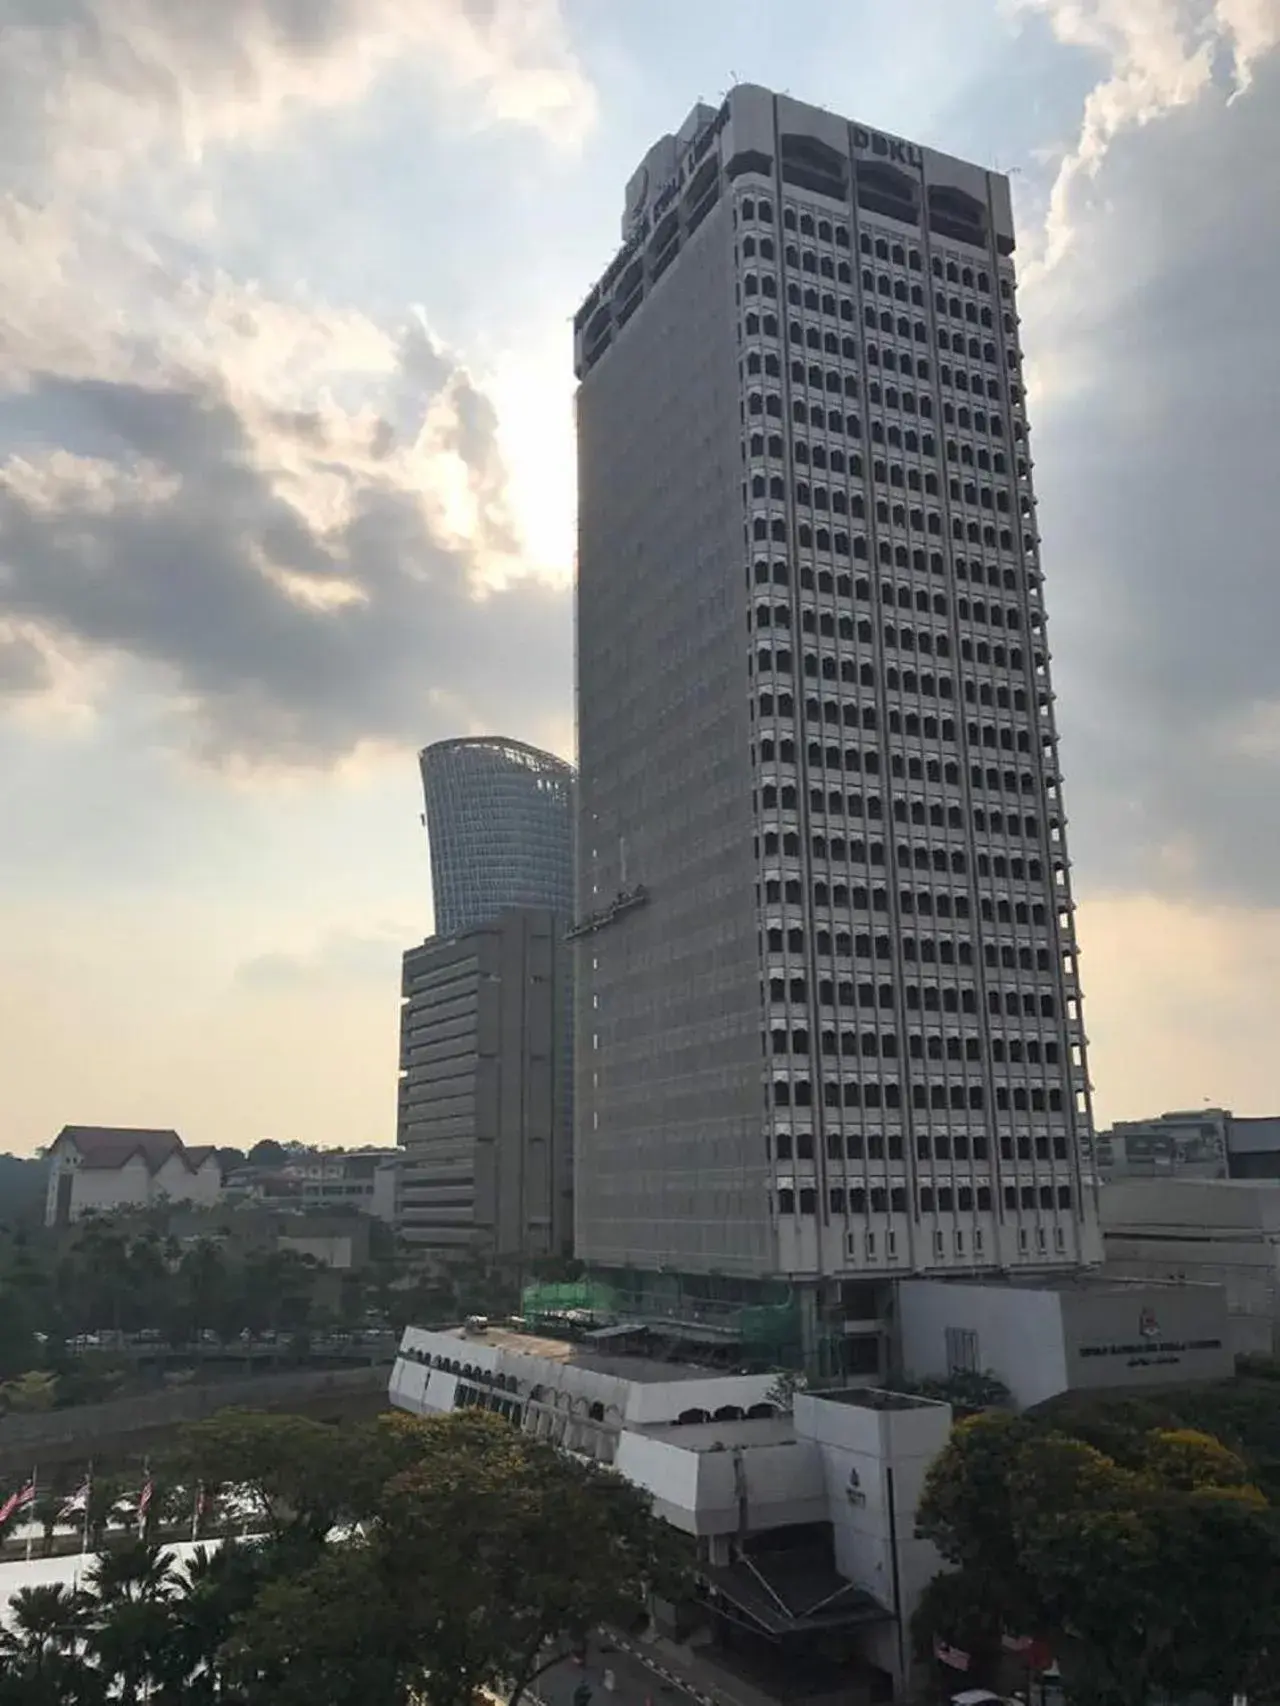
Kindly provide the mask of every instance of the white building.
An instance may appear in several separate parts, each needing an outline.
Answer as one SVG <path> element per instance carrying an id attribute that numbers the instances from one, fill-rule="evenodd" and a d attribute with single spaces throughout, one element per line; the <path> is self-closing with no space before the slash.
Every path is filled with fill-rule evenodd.
<path id="1" fill-rule="evenodd" d="M 1162 1285 L 1153 1281 L 1050 1278 L 1006 1284 L 926 1280 L 903 1281 L 897 1293 L 902 1366 L 914 1377 L 944 1378 L 955 1373 L 994 1373 L 1022 1409 L 1068 1391 L 1156 1386 L 1228 1378 L 1235 1370 L 1225 1294 L 1219 1285 Z"/>
<path id="2" fill-rule="evenodd" d="M 166 1202 L 205 1207 L 215 1204 L 222 1195 L 222 1174 L 213 1147 L 187 1148 L 174 1130 L 65 1126 L 48 1150 L 49 1175 L 45 1219 L 47 1225 L 64 1225 L 92 1212 L 104 1213 Z"/>
<path id="3" fill-rule="evenodd" d="M 1273 1355 L 1280 1343 L 1280 1181 L 1172 1179 L 1108 1182 L 1100 1196 L 1107 1273 L 1154 1281 L 1199 1282 L 1223 1287 L 1233 1350 Z"/>
<path id="4" fill-rule="evenodd" d="M 1100 1259 L 1091 1177 L 1089 1089 L 1015 291 L 1013 224 L 1007 178 L 747 84 L 655 144 L 626 189 L 622 246 L 575 316 L 580 499 L 577 676 L 580 749 L 575 1179 L 578 1255 L 629 1285 L 638 1316 L 680 1275 L 686 1300 L 753 1304 L 752 1286 L 785 1275 L 803 1296 L 806 1356 L 841 1373 L 841 1277 L 1063 1271 Z"/>
<path id="5" fill-rule="evenodd" d="M 923 1588 L 940 1566 L 931 1545 L 914 1537 L 915 1512 L 928 1464 L 947 1442 L 951 1419 L 949 1406 L 867 1388 L 796 1394 L 793 1414 L 781 1413 L 769 1397 L 776 1375 L 737 1375 L 608 1354 L 498 1330 L 434 1332 L 406 1329 L 389 1387 L 392 1405 L 421 1416 L 475 1404 L 502 1411 L 525 1430 L 608 1464 L 653 1495 L 656 1514 L 698 1540 L 698 1584 L 708 1617 L 751 1629 L 782 1648 L 820 1638 L 851 1644 L 863 1659 L 900 1683 L 909 1669 L 909 1622 Z"/>

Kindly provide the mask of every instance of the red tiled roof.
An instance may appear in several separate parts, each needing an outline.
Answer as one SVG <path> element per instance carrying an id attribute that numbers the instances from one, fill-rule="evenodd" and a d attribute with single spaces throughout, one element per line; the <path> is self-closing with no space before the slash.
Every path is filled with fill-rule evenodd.
<path id="1" fill-rule="evenodd" d="M 81 1156 L 81 1166 L 91 1170 L 118 1170 L 136 1156 L 141 1156 L 149 1172 L 154 1174 L 170 1158 L 177 1156 L 194 1172 L 213 1150 L 208 1148 L 187 1150 L 176 1131 L 139 1128 L 115 1128 L 84 1126 L 64 1126 L 55 1141 L 55 1145 L 66 1140 L 73 1144 Z"/>

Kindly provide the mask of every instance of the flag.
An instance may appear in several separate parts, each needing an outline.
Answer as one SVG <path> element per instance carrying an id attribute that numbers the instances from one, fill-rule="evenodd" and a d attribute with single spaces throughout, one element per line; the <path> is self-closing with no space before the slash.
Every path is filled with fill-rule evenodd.
<path id="1" fill-rule="evenodd" d="M 967 1671 L 971 1661 L 970 1654 L 939 1639 L 934 1640 L 934 1655 L 939 1662 L 956 1670 Z"/>
<path id="2" fill-rule="evenodd" d="M 64 1520 L 73 1515 L 82 1513 L 87 1510 L 91 1487 L 91 1481 L 87 1476 L 82 1485 L 64 1502 L 59 1511 L 59 1520 Z"/>
<path id="3" fill-rule="evenodd" d="M 28 1508 L 34 1503 L 36 1496 L 36 1484 L 33 1477 L 22 1489 L 11 1495 L 0 1506 L 0 1525 L 17 1513 Z"/>
<path id="4" fill-rule="evenodd" d="M 145 1522 L 146 1515 L 152 1500 L 154 1489 L 154 1482 L 149 1472 L 139 1496 L 137 1508 L 137 1516 L 140 1526 Z"/>

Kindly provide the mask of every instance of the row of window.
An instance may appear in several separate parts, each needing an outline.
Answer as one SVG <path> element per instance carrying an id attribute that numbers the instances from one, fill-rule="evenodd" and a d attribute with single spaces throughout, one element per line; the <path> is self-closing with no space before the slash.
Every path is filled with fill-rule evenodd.
<path id="1" fill-rule="evenodd" d="M 832 1214 L 855 1213 L 907 1213 L 906 1187 L 853 1187 L 831 1186 L 828 1193 L 829 1210 Z M 958 1212 L 992 1212 L 992 1194 L 989 1187 L 923 1187 L 918 1190 L 919 1214 Z M 1013 1190 L 1014 1202 L 1009 1202 L 1010 1188 L 1005 1193 L 1005 1207 L 1014 1212 L 1020 1208 L 1045 1211 L 1070 1211 L 1073 1199 L 1070 1187 L 1056 1187 L 1026 1187 L 1020 1195 Z M 817 1215 L 818 1210 L 818 1191 L 816 1186 L 782 1186 L 777 1191 L 777 1210 L 783 1214 Z M 981 1235 L 975 1231 L 975 1247 L 981 1249 Z M 957 1243 L 957 1250 L 963 1250 L 963 1243 Z"/>
<path id="2" fill-rule="evenodd" d="M 968 967 L 978 963 L 973 940 L 966 938 L 902 936 L 897 939 L 839 930 L 833 932 L 823 927 L 811 931 L 800 927 L 784 928 L 775 924 L 764 931 L 764 949 L 771 954 L 793 953 L 802 954 L 811 946 L 815 955 L 845 959 L 901 959 L 904 963 Z M 989 942 L 981 943 L 981 962 L 986 968 L 1046 972 L 1055 969 L 1055 957 L 1049 948 Z"/>
<path id="3" fill-rule="evenodd" d="M 893 752 L 887 755 L 884 771 L 894 778 L 959 787 L 963 785 L 963 774 L 959 762 Z M 806 746 L 808 768 L 874 775 L 881 774 L 881 755 L 878 749 L 843 748 L 811 741 Z M 1032 772 L 970 765 L 967 780 L 972 788 L 1012 792 L 1035 793 L 1039 787 Z M 765 735 L 759 741 L 759 761 L 762 766 L 774 763 L 796 765 L 798 747 L 796 740 Z"/>
<path id="4" fill-rule="evenodd" d="M 840 1033 L 831 1030 L 821 1032 L 821 1047 L 824 1054 L 870 1059 L 898 1057 L 898 1036 L 894 1033 L 845 1031 Z M 951 1035 L 911 1033 L 907 1039 L 908 1058 L 917 1059 L 978 1062 L 981 1058 L 982 1037 L 975 1035 Z M 1019 1038 L 1008 1039 L 1007 1058 L 1011 1064 L 1057 1064 L 1060 1055 L 1057 1039 Z M 806 1029 L 776 1030 L 763 1034 L 771 1042 L 773 1053 L 809 1054 L 809 1033 Z M 991 1040 L 991 1058 L 1002 1065 L 1006 1060 L 1006 1039 L 997 1037 Z"/>
<path id="5" fill-rule="evenodd" d="M 823 1086 L 823 1106 L 830 1109 L 846 1108 L 893 1109 L 903 1106 L 900 1085 L 873 1081 L 826 1081 Z M 980 1112 L 985 1104 L 985 1087 L 980 1084 L 915 1084 L 911 1087 L 911 1107 L 922 1112 Z M 1070 1106 L 1060 1086 L 994 1086 L 994 1106 L 999 1112 L 1062 1113 Z M 775 1079 L 772 1084 L 774 1107 L 812 1107 L 812 1087 L 807 1079 Z"/>
<path id="6" fill-rule="evenodd" d="M 904 1143 L 900 1133 L 827 1128 L 824 1132 L 825 1153 L 829 1160 L 867 1161 L 902 1160 Z M 917 1151 L 920 1158 L 944 1161 L 986 1161 L 990 1154 L 989 1138 L 984 1132 L 950 1131 L 918 1134 Z M 997 1140 L 1002 1160 L 1067 1160 L 1067 1136 L 1060 1130 L 1050 1133 L 1001 1133 Z M 814 1134 L 779 1130 L 772 1135 L 773 1157 L 778 1160 L 814 1160 Z"/>
<path id="7" fill-rule="evenodd" d="M 846 699 L 842 701 L 806 699 L 803 706 L 805 720 L 815 723 L 823 721 L 871 730 L 877 727 L 876 707 Z M 887 726 L 890 732 L 928 741 L 957 742 L 957 728 L 954 720 L 909 712 L 905 716 L 890 710 Z M 1032 748 L 1026 728 L 1012 729 L 970 722 L 965 725 L 966 736 L 971 746 L 999 747 L 1007 751 L 1029 752 Z M 789 692 L 774 693 L 766 686 L 759 694 L 757 706 L 759 716 L 789 719 L 795 716 L 795 700 Z M 900 683 L 896 678 L 892 685 L 896 688 Z"/>
<path id="8" fill-rule="evenodd" d="M 976 990 L 970 985 L 907 985 L 901 990 L 907 1011 L 977 1014 L 979 1010 Z M 819 1006 L 893 1010 L 896 1005 L 894 984 L 857 984 L 820 978 L 815 989 Z M 1029 990 L 991 988 L 987 993 L 988 1012 L 994 1016 L 1055 1018 L 1058 1009 L 1054 994 Z M 802 976 L 787 977 L 772 974 L 768 980 L 769 1001 L 808 1007 L 808 979 Z"/>
<path id="9" fill-rule="evenodd" d="M 814 590 L 829 595 L 870 599 L 872 584 L 868 578 L 855 581 L 845 574 L 834 577 L 828 569 L 815 570 L 802 565 L 797 578 L 802 590 Z M 1019 580 L 1014 569 L 955 554 L 951 560 L 951 570 L 956 579 L 980 584 L 985 580 L 992 586 L 1015 590 Z M 944 575 L 948 565 L 944 552 L 900 547 L 895 555 L 895 566 L 922 574 Z M 787 561 L 758 559 L 747 573 L 748 582 L 790 585 L 792 571 Z M 957 617 L 1000 626 L 1006 620 L 990 613 L 985 602 L 960 597 L 955 604 Z M 895 602 L 909 608 L 914 595 L 915 608 L 928 613 L 931 595 L 926 589 L 899 584 Z M 936 614 L 947 616 L 950 607 L 945 594 L 932 594 L 932 608 Z M 880 581 L 881 601 L 892 606 L 894 582 Z M 1042 625 L 1043 614 L 1035 608 L 1028 614 L 1031 627 Z M 844 452 L 830 452 L 841 459 L 841 467 L 833 471 L 843 471 Z M 1008 620 L 1007 626 L 1017 626 L 1016 620 Z M 992 613 L 999 607 L 990 605 Z"/>
<path id="10" fill-rule="evenodd" d="M 898 896 L 899 909 L 907 915 L 967 919 L 972 915 L 969 895 L 942 891 L 902 889 Z M 869 910 L 888 910 L 888 891 L 817 880 L 811 884 L 814 905 Z M 1047 911 L 1041 903 L 1011 902 L 1004 898 L 993 902 L 990 897 L 980 896 L 977 905 L 979 915 L 986 921 L 1047 923 Z M 800 903 L 802 899 L 800 879 L 771 876 L 765 879 L 764 890 L 767 901 Z M 1031 861 L 1031 871 L 1021 859 L 1011 861 L 1001 860 L 997 877 L 1037 883 L 1042 879 L 1040 861 Z M 850 843 L 839 857 L 847 857 L 857 862 L 881 866 L 885 864 L 884 844 L 874 844 L 870 857 L 863 843 Z"/>
<path id="11" fill-rule="evenodd" d="M 783 228 L 846 249 L 850 248 L 850 233 L 845 225 L 815 216 L 810 212 L 787 205 L 783 209 Z M 917 271 L 922 271 L 922 257 L 919 248 L 879 236 L 873 238 L 869 231 L 859 233 L 859 252 Z M 936 256 L 932 258 L 933 275 L 987 293 L 992 289 L 988 272 Z M 745 223 L 756 220 L 772 226 L 774 218 L 773 207 L 767 199 L 747 197 L 739 203 L 738 214 Z M 1008 281 L 1001 278 L 1003 294 L 1008 294 Z"/>

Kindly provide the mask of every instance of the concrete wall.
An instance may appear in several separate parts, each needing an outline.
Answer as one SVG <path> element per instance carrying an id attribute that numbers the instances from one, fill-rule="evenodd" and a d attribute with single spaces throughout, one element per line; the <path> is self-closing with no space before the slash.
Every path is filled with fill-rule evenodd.
<path id="1" fill-rule="evenodd" d="M 386 1365 L 334 1371 L 291 1372 L 182 1388 L 171 1391 L 41 1414 L 0 1418 L 0 1474 L 6 1475 L 35 1465 L 94 1460 L 101 1463 L 142 1450 L 166 1438 L 185 1425 L 229 1407 L 338 1416 L 349 1413 L 372 1414 L 385 1407 Z"/>
<path id="2" fill-rule="evenodd" d="M 951 1411 L 948 1405 L 923 1402 L 904 1408 L 883 1409 L 832 1400 L 818 1393 L 796 1395 L 794 1416 L 798 1437 L 815 1441 L 822 1458 L 828 1514 L 832 1522 L 837 1570 L 898 1615 L 897 1625 L 880 1638 L 891 1645 L 874 1656 L 899 1678 L 909 1670 L 907 1644 L 910 1619 L 927 1584 L 942 1565 L 931 1543 L 915 1538 L 915 1516 L 928 1466 L 945 1445 L 951 1429 Z"/>
<path id="3" fill-rule="evenodd" d="M 1224 1294 L 1220 1287 L 1188 1285 L 1175 1287 L 1082 1288 L 1065 1291 L 1061 1297 L 1068 1388 L 1072 1390 L 1159 1385 L 1177 1381 L 1226 1379 L 1235 1371 Z"/>
<path id="4" fill-rule="evenodd" d="M 898 1290 L 901 1355 L 904 1372 L 918 1378 L 945 1377 L 948 1373 L 947 1328 L 965 1329 L 977 1334 L 977 1368 L 993 1372 L 1006 1384 L 1018 1406 L 1030 1406 L 1066 1389 L 1066 1357 L 1059 1294 L 1054 1290 L 924 1280 L 903 1282 Z"/>
<path id="5" fill-rule="evenodd" d="M 625 1478 L 653 1493 L 656 1513 L 684 1532 L 700 1535 L 730 1535 L 826 1520 L 828 1511 L 822 1460 L 813 1442 L 796 1440 L 710 1449 L 686 1447 L 677 1442 L 626 1429 L 621 1436 L 614 1466 Z"/>
<path id="6" fill-rule="evenodd" d="M 1204 1182 L 1180 1179 L 1139 1183 L 1109 1183 L 1100 1194 L 1107 1274 L 1115 1277 L 1219 1285 L 1225 1292 L 1231 1348 L 1237 1353 L 1272 1354 L 1280 1341 L 1280 1183 Z"/>

